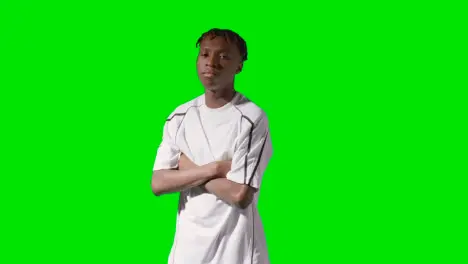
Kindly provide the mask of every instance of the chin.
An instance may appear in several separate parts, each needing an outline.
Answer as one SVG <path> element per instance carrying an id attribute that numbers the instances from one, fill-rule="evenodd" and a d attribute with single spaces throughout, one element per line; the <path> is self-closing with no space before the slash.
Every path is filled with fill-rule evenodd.
<path id="1" fill-rule="evenodd" d="M 221 86 L 217 85 L 204 85 L 205 89 L 209 91 L 214 92 L 218 91 L 222 89 Z"/>

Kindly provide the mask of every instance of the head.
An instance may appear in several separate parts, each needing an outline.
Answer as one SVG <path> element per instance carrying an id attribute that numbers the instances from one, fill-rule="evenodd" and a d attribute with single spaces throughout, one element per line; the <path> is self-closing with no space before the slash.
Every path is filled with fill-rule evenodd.
<path id="1" fill-rule="evenodd" d="M 247 61 L 247 51 L 246 42 L 236 33 L 230 30 L 224 29 L 218 29 L 214 28 L 202 34 L 196 43 L 196 47 L 200 47 L 197 59 L 197 74 L 206 90 L 215 91 L 233 88 L 233 84 L 235 76 L 242 71 L 244 61 Z"/>

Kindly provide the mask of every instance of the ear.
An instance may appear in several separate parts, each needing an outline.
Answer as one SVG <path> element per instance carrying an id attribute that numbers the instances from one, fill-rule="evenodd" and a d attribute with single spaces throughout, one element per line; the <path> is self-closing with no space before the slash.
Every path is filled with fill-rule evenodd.
<path id="1" fill-rule="evenodd" d="M 236 74 L 237 74 L 241 72 L 243 68 L 243 63 L 241 63 L 240 65 L 239 63 L 238 69 L 237 67 Z"/>

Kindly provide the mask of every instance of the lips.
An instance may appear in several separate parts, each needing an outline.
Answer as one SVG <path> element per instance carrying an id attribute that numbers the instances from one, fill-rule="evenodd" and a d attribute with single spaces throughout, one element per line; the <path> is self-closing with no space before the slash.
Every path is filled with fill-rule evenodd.
<path id="1" fill-rule="evenodd" d="M 213 68 L 204 68 L 206 69 L 202 70 L 202 74 L 212 74 L 217 75 L 219 72 L 220 71 Z"/>
<path id="2" fill-rule="evenodd" d="M 210 72 L 206 72 L 202 74 L 203 76 L 208 77 L 213 77 L 216 75 L 214 73 Z"/>
<path id="3" fill-rule="evenodd" d="M 205 71 L 201 73 L 203 74 L 202 75 L 205 77 L 210 78 L 214 77 L 218 75 L 218 72 L 212 71 Z"/>

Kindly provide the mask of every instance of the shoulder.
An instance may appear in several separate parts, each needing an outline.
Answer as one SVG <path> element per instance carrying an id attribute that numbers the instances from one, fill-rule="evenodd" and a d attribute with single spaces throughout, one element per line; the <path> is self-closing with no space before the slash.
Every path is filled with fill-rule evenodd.
<path id="1" fill-rule="evenodd" d="M 184 117 L 192 108 L 200 107 L 199 106 L 203 103 L 204 97 L 201 95 L 189 101 L 183 103 L 176 107 L 168 116 L 166 121 L 170 121 L 174 119 L 180 119 L 180 117 Z"/>
<path id="2" fill-rule="evenodd" d="M 183 103 L 178 106 L 167 115 L 166 121 L 165 123 L 165 127 L 170 135 L 175 135 L 179 129 L 183 122 L 186 114 L 192 109 L 194 109 L 200 105 L 201 104 L 201 100 L 204 100 L 203 96 L 199 96 L 189 101 Z"/>
<path id="3" fill-rule="evenodd" d="M 255 125 L 259 124 L 263 125 L 268 124 L 268 120 L 266 112 L 259 106 L 254 102 L 245 96 L 241 94 L 239 94 L 239 98 L 235 101 L 235 106 L 244 119 Z"/>

